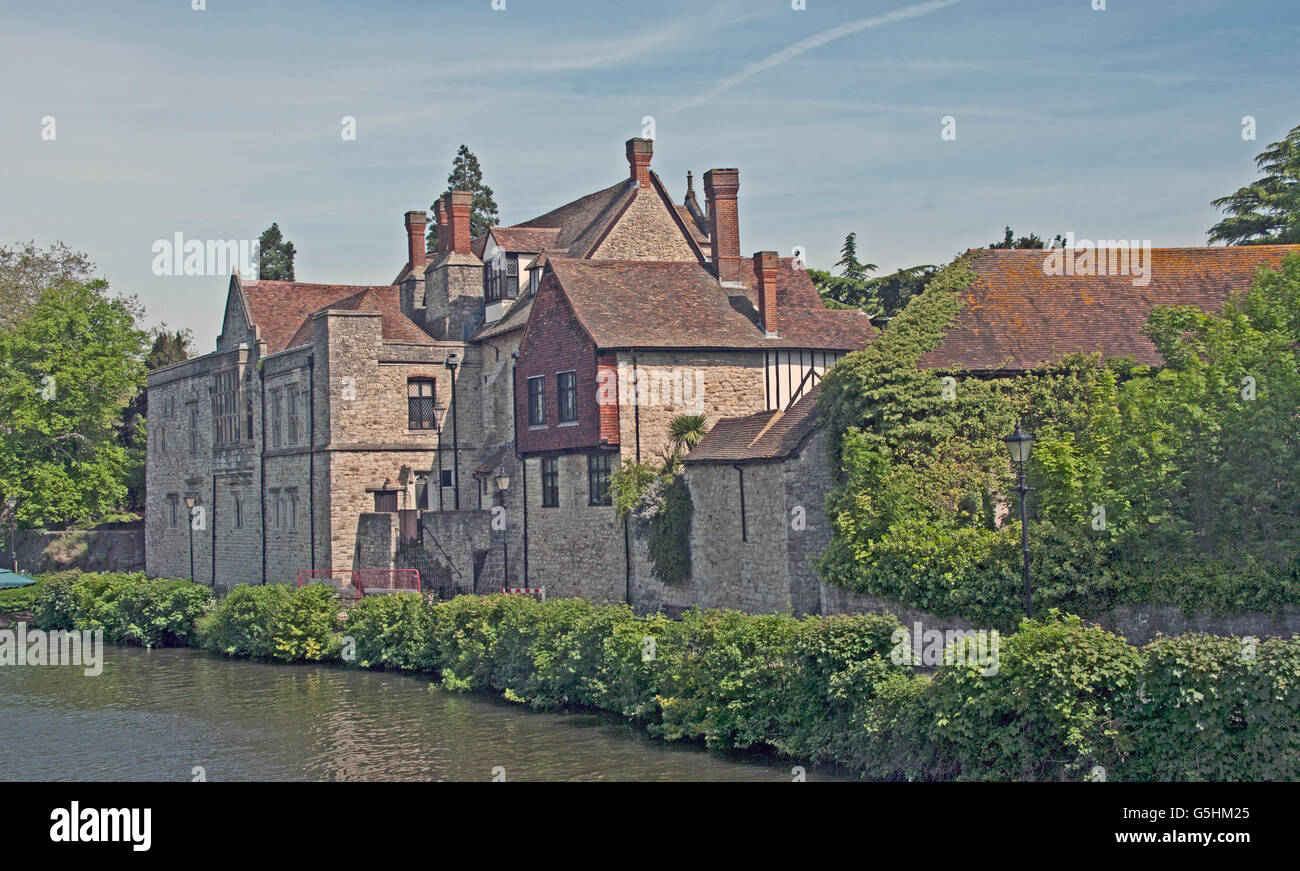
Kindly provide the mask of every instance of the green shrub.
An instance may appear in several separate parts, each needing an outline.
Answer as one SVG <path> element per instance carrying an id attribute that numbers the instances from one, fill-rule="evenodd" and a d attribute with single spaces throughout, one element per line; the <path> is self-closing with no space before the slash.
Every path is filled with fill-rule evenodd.
<path id="1" fill-rule="evenodd" d="M 276 654 L 275 630 L 282 612 L 286 611 L 292 594 L 287 586 L 274 584 L 262 586 L 239 585 L 233 588 L 210 609 L 197 623 L 197 641 L 203 648 L 230 656 L 269 658 Z"/>
<path id="2" fill-rule="evenodd" d="M 1261 643 L 1248 639 L 1188 634 L 1157 639 L 1144 647 L 1145 665 L 1140 675 L 1140 690 L 1129 697 L 1128 727 L 1134 742 L 1134 753 L 1122 770 L 1126 779 L 1168 781 L 1267 781 L 1300 779 L 1300 636 L 1290 640 L 1270 639 Z"/>
<path id="3" fill-rule="evenodd" d="M 1026 780 L 1087 779 L 1096 766 L 1116 771 L 1132 743 L 1120 720 L 1138 683 L 1143 655 L 1119 636 L 1054 612 L 1044 621 L 1023 621 L 1017 634 L 1001 640 L 996 673 L 985 676 L 976 664 L 941 665 L 919 704 L 926 744 L 909 758 L 913 775 L 939 779 Z"/>
<path id="4" fill-rule="evenodd" d="M 204 613 L 211 599 L 209 589 L 186 579 L 145 579 L 125 585 L 119 592 L 114 603 L 115 611 L 113 621 L 116 633 L 110 640 L 152 647 L 186 645 L 194 635 L 195 623 Z"/>
<path id="5" fill-rule="evenodd" d="M 0 614 L 25 613 L 34 613 L 44 585 L 44 579 L 37 577 L 37 583 L 29 586 L 0 589 Z"/>
<path id="6" fill-rule="evenodd" d="M 336 660 L 341 648 L 339 629 L 341 606 L 330 587 L 322 583 L 311 583 L 295 590 L 272 622 L 273 649 L 272 654 L 275 658 L 290 662 Z"/>
<path id="7" fill-rule="evenodd" d="M 680 632 L 670 633 L 656 651 L 661 682 L 659 689 L 662 723 L 651 728 L 652 733 L 668 739 L 701 738 L 711 747 L 742 748 L 771 743 L 781 732 L 785 693 L 793 677 L 793 645 L 800 624 L 789 615 L 747 615 L 736 611 L 689 611 L 681 621 Z"/>
<path id="8" fill-rule="evenodd" d="M 341 628 L 345 640 L 350 637 L 355 643 L 355 664 L 363 668 L 389 668 L 422 672 L 432 670 L 435 663 L 433 648 L 433 615 L 431 607 L 415 592 L 365 597 L 348 609 L 346 619 Z M 349 655 L 345 646 L 343 656 Z"/>

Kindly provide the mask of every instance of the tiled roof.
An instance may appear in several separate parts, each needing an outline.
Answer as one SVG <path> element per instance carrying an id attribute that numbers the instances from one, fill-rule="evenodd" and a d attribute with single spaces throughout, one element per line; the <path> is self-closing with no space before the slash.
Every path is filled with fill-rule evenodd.
<path id="1" fill-rule="evenodd" d="M 557 228 L 492 227 L 490 232 L 499 247 L 509 252 L 538 253 L 552 249 L 561 231 Z"/>
<path id="2" fill-rule="evenodd" d="M 262 337 L 267 343 L 269 353 L 275 353 L 292 346 L 291 341 L 309 315 L 334 303 L 368 290 L 393 291 L 395 298 L 396 290 L 390 286 L 357 286 L 262 280 L 254 282 L 242 282 L 241 287 L 253 324 L 260 328 Z"/>
<path id="3" fill-rule="evenodd" d="M 821 417 L 816 405 L 821 387 L 819 383 L 806 395 L 784 411 L 777 410 L 765 411 L 742 417 L 720 419 L 709 431 L 697 446 L 686 455 L 684 462 L 688 464 L 705 463 L 737 463 L 786 459 L 796 453 L 811 433 L 820 425 Z"/>
<path id="4" fill-rule="evenodd" d="M 1150 284 L 1134 287 L 1132 275 L 1084 276 L 1056 276 L 1044 274 L 1044 261 L 1050 252 L 1043 250 L 997 250 L 973 252 L 967 258 L 976 278 L 962 295 L 966 303 L 940 347 L 921 358 L 925 368 L 959 368 L 972 371 L 1004 371 L 1031 368 L 1072 353 L 1101 352 L 1104 357 L 1129 356 L 1150 366 L 1162 363 L 1152 343 L 1140 332 L 1154 306 L 1193 305 L 1217 311 L 1232 292 L 1246 290 L 1259 266 L 1276 267 L 1285 255 L 1300 252 L 1300 245 L 1245 246 L 1151 249 Z"/>
<path id="5" fill-rule="evenodd" d="M 534 301 L 533 295 L 517 300 L 503 318 L 490 324 L 484 324 L 477 328 L 471 337 L 472 342 L 501 335 L 525 327 Z"/>
<path id="6" fill-rule="evenodd" d="M 296 282 L 260 281 L 243 283 L 242 287 L 254 324 L 261 328 L 261 336 L 268 344 L 268 353 L 276 353 L 288 348 L 311 343 L 310 319 L 313 314 L 329 309 L 379 312 L 382 316 L 382 330 L 384 339 L 428 341 L 428 334 L 401 312 L 397 288 L 393 286 L 357 286 L 312 284 Z"/>
<path id="7" fill-rule="evenodd" d="M 568 203 L 533 219 L 517 224 L 513 228 L 552 228 L 560 230 L 553 244 L 554 250 L 566 250 L 602 213 L 607 211 L 620 194 L 627 192 L 630 186 L 628 180 L 622 180 L 616 184 Z"/>
<path id="8" fill-rule="evenodd" d="M 859 312 L 818 309 L 779 308 L 778 338 L 768 338 L 759 327 L 751 298 L 743 288 L 723 288 L 706 268 L 693 262 L 621 261 L 594 261 L 551 257 L 548 263 L 573 306 L 579 320 L 601 348 L 726 348 L 753 349 L 802 348 L 852 351 L 864 347 L 876 334 L 868 319 Z"/>

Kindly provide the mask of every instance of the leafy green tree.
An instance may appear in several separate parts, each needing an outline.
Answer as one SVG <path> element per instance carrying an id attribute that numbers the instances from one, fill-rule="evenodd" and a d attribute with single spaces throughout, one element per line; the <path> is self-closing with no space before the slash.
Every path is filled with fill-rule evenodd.
<path id="1" fill-rule="evenodd" d="M 877 265 L 863 262 L 858 259 L 856 233 L 851 232 L 846 237 L 841 250 L 841 258 L 833 265 L 841 271 L 839 275 L 820 270 L 808 270 L 810 277 L 827 307 L 839 309 L 859 309 L 874 317 L 880 314 L 880 307 L 874 295 L 868 274 L 877 269 Z"/>
<path id="2" fill-rule="evenodd" d="M 146 496 L 145 483 L 145 471 L 147 440 L 148 393 L 143 385 L 123 410 L 123 424 L 120 436 L 121 442 L 128 452 L 126 479 L 128 488 L 127 505 L 136 510 L 143 508 Z M 187 329 L 170 331 L 163 325 L 153 330 L 153 343 L 145 360 L 146 372 L 186 361 L 193 356 L 192 333 Z"/>
<path id="3" fill-rule="evenodd" d="M 292 242 L 285 240 L 277 223 L 274 223 L 259 236 L 258 251 L 258 280 L 279 281 L 294 281 L 294 259 L 296 251 Z"/>
<path id="4" fill-rule="evenodd" d="M 1271 143 L 1255 160 L 1263 176 L 1252 184 L 1241 188 L 1232 194 L 1212 201 L 1211 205 L 1229 215 L 1208 230 L 1209 241 L 1230 244 L 1287 244 L 1300 243 L 1300 126 L 1296 126 L 1279 142 Z"/>
<path id="5" fill-rule="evenodd" d="M 1001 249 L 1042 249 L 1046 246 L 1044 240 L 1036 234 L 1032 233 L 1028 236 L 1015 237 L 1009 225 L 1004 227 L 1004 236 L 1002 240 L 989 244 L 988 248 L 992 250 Z M 1055 247 L 1064 247 L 1064 238 L 1058 233 L 1054 239 Z"/>
<path id="6" fill-rule="evenodd" d="M 127 493 L 124 478 L 128 457 L 121 438 L 123 409 L 143 384 L 147 334 L 136 327 L 136 312 L 129 300 L 108 297 L 104 281 L 73 283 L 43 290 L 24 321 L 14 330 L 0 333 L 0 496 L 17 498 L 18 522 L 30 526 L 49 526 L 104 515 L 121 505 Z"/>
<path id="7" fill-rule="evenodd" d="M 93 279 L 95 265 L 87 255 L 58 242 L 46 249 L 39 249 L 33 241 L 12 246 L 0 246 L 0 330 L 11 329 L 21 321 L 44 290 L 71 282 L 88 282 Z"/>
<path id="8" fill-rule="evenodd" d="M 471 206 L 471 235 L 475 237 L 482 235 L 499 222 L 498 207 L 493 198 L 493 190 L 483 183 L 483 174 L 477 157 L 462 143 L 454 159 L 452 170 L 447 179 L 448 186 L 443 193 L 451 191 L 470 191 L 473 195 Z M 427 251 L 432 252 L 437 250 L 438 242 L 436 222 L 430 222 L 427 238 Z"/>

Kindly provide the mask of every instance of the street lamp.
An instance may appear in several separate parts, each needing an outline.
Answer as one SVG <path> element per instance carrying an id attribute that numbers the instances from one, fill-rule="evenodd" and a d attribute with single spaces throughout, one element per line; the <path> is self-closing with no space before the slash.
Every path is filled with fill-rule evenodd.
<path id="1" fill-rule="evenodd" d="M 192 496 L 186 496 L 184 500 L 187 507 L 187 525 L 189 541 L 190 576 L 192 581 L 196 581 L 194 569 L 193 540 L 193 529 L 194 509 L 196 502 L 196 497 Z"/>
<path id="2" fill-rule="evenodd" d="M 506 495 L 510 482 L 510 476 L 502 465 L 498 470 L 494 480 L 499 493 L 503 511 L 506 506 Z M 508 575 L 508 526 L 503 523 L 503 539 L 502 543 L 503 563 L 503 587 L 509 588 Z"/>
<path id="3" fill-rule="evenodd" d="M 1017 463 L 1018 475 L 1018 483 L 1017 490 L 1020 495 L 1020 516 L 1022 528 L 1022 541 L 1023 575 L 1025 594 L 1025 613 L 1027 618 L 1032 616 L 1029 562 L 1029 550 L 1027 528 L 1027 495 L 1034 489 L 1026 486 L 1025 465 L 1030 455 L 1033 437 L 1022 430 L 1018 420 L 1013 433 L 1003 439 L 1007 446 L 1012 462 Z"/>
<path id="4" fill-rule="evenodd" d="M 18 570 L 16 559 L 16 535 L 17 529 L 16 512 L 17 498 L 10 496 L 6 502 L 6 507 L 11 519 L 11 527 L 10 542 L 12 570 L 16 574 Z"/>

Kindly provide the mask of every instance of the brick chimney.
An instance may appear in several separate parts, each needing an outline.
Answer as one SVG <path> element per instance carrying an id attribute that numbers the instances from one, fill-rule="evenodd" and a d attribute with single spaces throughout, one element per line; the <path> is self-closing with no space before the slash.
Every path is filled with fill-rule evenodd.
<path id="1" fill-rule="evenodd" d="M 641 187 L 650 187 L 650 165 L 653 153 L 653 141 L 645 138 L 633 138 L 626 141 L 626 154 L 630 169 L 630 178 Z"/>
<path id="2" fill-rule="evenodd" d="M 756 294 L 758 302 L 759 324 L 769 337 L 776 337 L 778 329 L 777 294 L 776 290 L 777 272 L 780 267 L 780 261 L 778 253 L 774 251 L 764 251 L 753 254 L 754 271 L 757 278 Z"/>
<path id="3" fill-rule="evenodd" d="M 448 241 L 446 251 L 462 254 L 471 254 L 471 215 L 472 193 L 467 191 L 449 191 L 444 196 L 444 213 L 447 224 Z"/>
<path id="4" fill-rule="evenodd" d="M 723 283 L 740 283 L 740 253 L 738 223 L 737 198 L 739 184 L 738 169 L 711 169 L 705 173 L 704 181 L 714 263 L 718 280 Z"/>
<path id="5" fill-rule="evenodd" d="M 447 250 L 448 232 L 446 215 L 444 209 L 444 201 L 441 197 L 434 203 L 435 221 L 435 225 L 437 229 L 437 242 L 436 255 L 443 255 Z"/>
<path id="6" fill-rule="evenodd" d="M 404 216 L 408 245 L 408 264 L 411 270 L 417 273 L 423 273 L 426 262 L 426 243 L 427 215 L 424 210 L 406 212 Z"/>

